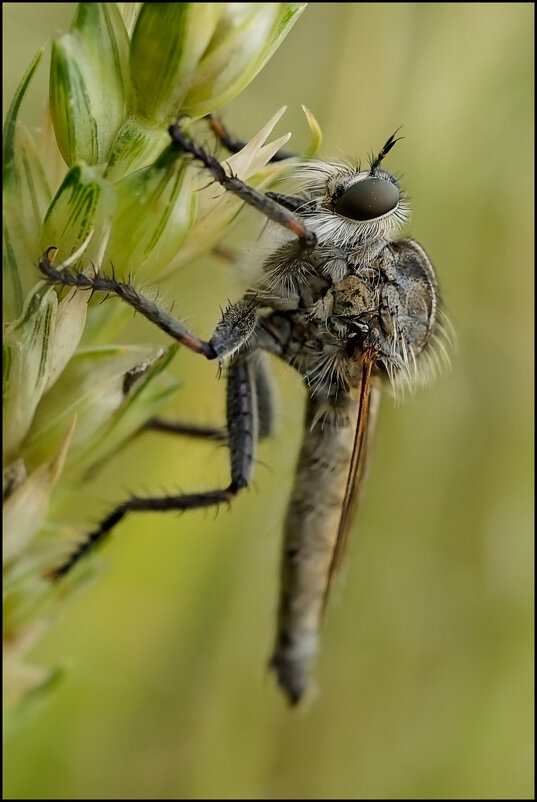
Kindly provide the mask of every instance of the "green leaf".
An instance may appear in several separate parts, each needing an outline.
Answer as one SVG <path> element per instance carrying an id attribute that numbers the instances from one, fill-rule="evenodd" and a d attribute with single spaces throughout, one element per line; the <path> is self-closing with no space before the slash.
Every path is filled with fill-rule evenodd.
<path id="1" fill-rule="evenodd" d="M 21 123 L 16 123 L 14 140 L 14 163 L 16 179 L 8 181 L 3 195 L 4 218 L 3 222 L 4 230 L 4 315 L 7 320 L 12 320 L 20 315 L 24 299 L 39 278 L 36 267 L 40 251 L 40 241 L 39 237 L 42 219 L 50 202 L 52 194 L 45 178 L 37 151 L 33 141 L 26 129 Z"/>
<path id="2" fill-rule="evenodd" d="M 102 168 L 91 167 L 83 163 L 78 163 L 69 171 L 46 212 L 41 232 L 41 250 L 54 246 L 58 248 L 57 260 L 63 262 L 80 248 L 92 234 L 91 241 L 86 249 L 85 258 L 87 264 L 91 262 L 99 264 L 102 257 L 103 244 L 108 240 L 111 220 L 115 209 L 116 198 L 114 186 L 102 176 Z"/>
<path id="3" fill-rule="evenodd" d="M 80 159 L 92 165 L 106 160 L 111 145 L 126 116 L 129 100 L 128 63 L 128 36 L 120 14 L 114 3 L 80 3 L 78 7 L 71 31 L 53 42 L 50 73 L 50 94 L 51 112 L 59 148 L 69 167 Z"/>
<path id="4" fill-rule="evenodd" d="M 91 464 L 85 469 L 92 472 L 108 459 L 136 434 L 148 420 L 155 416 L 161 407 L 178 388 L 181 383 L 163 372 L 178 350 L 179 345 L 173 344 L 132 371 L 129 378 L 131 384 L 122 404 L 96 439 L 91 452 Z"/>
<path id="5" fill-rule="evenodd" d="M 52 490 L 58 480 L 63 468 L 73 432 L 74 422 L 65 435 L 63 440 L 60 444 L 54 458 L 45 462 L 30 474 L 27 478 L 10 496 L 4 504 L 3 513 L 3 563 L 9 563 L 25 551 L 39 530 L 45 517 Z"/>
<path id="6" fill-rule="evenodd" d="M 20 106 L 43 54 L 43 48 L 36 55 L 30 65 L 17 89 L 14 97 L 7 114 L 4 127 L 3 140 L 3 185 L 5 189 L 7 182 L 18 180 L 18 174 L 15 165 L 15 128 L 18 117 Z"/>
<path id="7" fill-rule="evenodd" d="M 322 145 L 323 139 L 322 131 L 316 118 L 312 112 L 305 105 L 301 105 L 312 135 L 312 141 L 301 158 L 313 158 Z"/>
<path id="8" fill-rule="evenodd" d="M 232 100 L 251 82 L 277 49 L 306 6 L 302 3 L 225 3 L 217 29 L 197 69 L 183 104 L 183 112 L 195 118 L 203 116 L 214 111 Z"/>
<path id="9" fill-rule="evenodd" d="M 118 428 L 125 410 L 136 403 L 138 383 L 144 386 L 162 371 L 175 352 L 177 345 L 165 351 L 138 346 L 108 346 L 81 350 L 74 356 L 56 383 L 42 400 L 23 448 L 24 461 L 30 467 L 38 465 L 49 454 L 55 452 L 76 416 L 77 422 L 70 449 L 65 474 L 71 478 L 79 478 L 96 462 L 101 462 L 106 454 L 114 450 L 137 428 L 155 413 L 155 400 L 149 405 L 141 402 L 131 424 Z"/>
<path id="10" fill-rule="evenodd" d="M 193 223 L 197 199 L 191 188 L 191 171 L 186 160 L 178 157 L 171 145 L 155 163 L 126 177 L 116 185 L 117 205 L 107 257 L 123 275 L 132 273 L 138 276 L 154 276 L 167 265 L 179 250 Z"/>
<path id="11" fill-rule="evenodd" d="M 11 459 L 16 449 L 25 436 L 31 424 L 35 411 L 48 382 L 54 324 L 58 304 L 56 292 L 41 282 L 28 297 L 20 318 L 8 326 L 5 333 L 3 349 L 3 372 L 4 384 L 3 388 L 4 432 L 4 454 Z"/>
<path id="12" fill-rule="evenodd" d="M 144 3 L 138 17 L 132 38 L 130 54 L 130 65 L 131 79 L 135 90 L 137 111 L 148 119 L 160 122 L 168 122 L 177 117 L 197 65 L 209 42 L 224 4 L 218 3 Z"/>
<path id="13" fill-rule="evenodd" d="M 160 126 L 132 116 L 123 125 L 118 132 L 111 149 L 105 175 L 107 179 L 116 182 L 129 173 L 150 165 L 162 152 L 169 143 L 170 139 L 168 132 Z"/>
<path id="14" fill-rule="evenodd" d="M 20 106 L 40 61 L 42 50 L 36 56 L 18 88 L 9 110 L 4 128 L 3 203 L 3 255 L 4 259 L 3 278 L 3 307 L 4 319 L 8 321 L 18 318 L 22 311 L 24 300 L 36 281 L 35 263 L 39 255 L 39 232 L 41 220 L 51 196 L 34 143 L 27 130 L 18 120 Z"/>

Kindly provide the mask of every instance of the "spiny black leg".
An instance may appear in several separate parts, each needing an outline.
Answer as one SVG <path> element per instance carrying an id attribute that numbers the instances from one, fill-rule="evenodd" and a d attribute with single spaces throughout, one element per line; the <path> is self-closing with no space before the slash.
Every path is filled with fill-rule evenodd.
<path id="1" fill-rule="evenodd" d="M 165 420 L 155 417 L 148 421 L 145 425 L 144 429 L 159 431 L 166 433 L 176 434 L 187 437 L 199 439 L 208 439 L 218 441 L 227 442 L 227 433 L 225 429 L 221 428 Z"/>
<path id="2" fill-rule="evenodd" d="M 272 378 L 265 361 L 263 353 L 255 352 L 251 357 L 253 368 L 253 377 L 255 384 L 255 395 L 257 408 L 258 430 L 258 439 L 261 440 L 271 435 L 275 427 L 276 407 Z M 213 426 L 208 426 L 177 421 L 170 421 L 156 417 L 149 420 L 144 426 L 144 430 L 157 431 L 167 434 L 172 434 L 197 439 L 203 439 L 221 442 L 228 442 L 228 435 L 226 429 Z"/>
<path id="3" fill-rule="evenodd" d="M 228 378 L 227 401 L 227 411 L 231 477 L 231 483 L 227 488 L 192 494 L 158 497 L 140 498 L 134 496 L 119 505 L 82 541 L 78 547 L 62 564 L 48 572 L 47 576 L 53 580 L 61 579 L 90 551 L 102 542 L 117 524 L 130 512 L 159 511 L 181 511 L 203 508 L 231 502 L 240 490 L 249 484 L 255 457 L 255 450 L 257 439 L 257 414 L 253 373 L 253 368 L 249 359 L 239 356 L 230 366 Z"/>
<path id="4" fill-rule="evenodd" d="M 169 131 L 173 144 L 179 149 L 191 155 L 203 164 L 217 182 L 221 184 L 225 189 L 240 198 L 246 203 L 262 212 L 266 217 L 283 226 L 296 235 L 305 247 L 312 248 L 316 245 L 317 239 L 315 234 L 307 228 L 298 217 L 281 206 L 270 198 L 254 189 L 233 175 L 228 175 L 222 165 L 202 148 L 198 147 L 193 141 L 184 136 L 179 121 L 170 126 Z"/>
<path id="5" fill-rule="evenodd" d="M 208 358 L 222 360 L 234 353 L 245 343 L 254 331 L 257 320 L 257 305 L 254 298 L 247 300 L 242 300 L 230 305 L 224 310 L 209 342 L 203 341 L 190 332 L 181 322 L 159 307 L 155 302 L 148 299 L 136 290 L 132 285 L 99 275 L 89 276 L 82 273 L 72 273 L 64 268 L 54 268 L 49 259 L 49 253 L 56 248 L 51 247 L 46 250 L 38 265 L 40 270 L 54 283 L 92 290 L 116 294 L 154 324 L 192 351 L 202 354 Z"/>
<path id="6" fill-rule="evenodd" d="M 258 438 L 258 416 L 253 361 L 251 355 L 238 355 L 232 362 L 228 370 L 226 401 L 226 411 L 232 484 L 240 489 L 249 485 L 252 475 Z"/>
<path id="7" fill-rule="evenodd" d="M 237 153 L 247 145 L 246 141 L 233 139 L 221 119 L 212 114 L 207 114 L 206 118 L 209 122 L 211 129 L 216 136 L 219 142 L 232 154 Z M 295 212 L 299 211 L 304 203 L 303 199 L 269 191 L 265 195 L 290 211 Z M 275 162 L 298 157 L 297 153 L 280 149 L 271 157 L 270 161 Z"/>
<path id="8" fill-rule="evenodd" d="M 259 441 L 269 436 L 273 433 L 275 426 L 277 405 L 275 395 L 272 377 L 266 362 L 265 356 L 262 352 L 258 351 L 253 356 L 253 362 L 257 409 L 258 423 L 258 435 Z"/>
<path id="9" fill-rule="evenodd" d="M 258 303 L 254 294 L 253 297 L 241 300 L 228 306 L 222 313 L 221 317 L 211 337 L 210 344 L 214 351 L 221 361 L 235 353 L 246 344 L 253 334 L 257 324 L 258 310 Z"/>
<path id="10" fill-rule="evenodd" d="M 182 511 L 212 506 L 231 501 L 240 489 L 231 484 L 227 489 L 211 491 L 203 493 L 175 496 L 142 498 L 134 497 L 119 505 L 102 521 L 100 525 L 83 540 L 75 551 L 59 566 L 47 572 L 47 576 L 53 580 L 61 579 L 91 550 L 101 543 L 111 531 L 129 512 L 158 511 Z"/>
<path id="11" fill-rule="evenodd" d="M 215 134 L 221 144 L 231 153 L 237 153 L 246 146 L 247 142 L 240 140 L 233 139 L 230 135 L 228 130 L 221 120 L 212 114 L 208 114 L 206 117 L 212 130 Z M 295 158 L 299 154 L 292 152 L 280 149 L 270 159 L 271 162 L 280 161 L 291 158 Z"/>
<path id="12" fill-rule="evenodd" d="M 290 196 L 270 191 L 266 193 L 266 197 L 273 200 L 290 211 L 296 213 L 304 210 L 306 202 L 304 198 L 297 196 Z"/>
<path id="13" fill-rule="evenodd" d="M 101 275 L 88 276 L 82 273 L 72 273 L 64 268 L 54 268 L 49 257 L 50 252 L 57 248 L 51 247 L 46 250 L 38 264 L 39 268 L 51 282 L 59 284 L 109 293 L 114 293 L 162 330 L 186 347 L 193 351 L 204 355 L 209 359 L 214 359 L 218 355 L 211 344 L 200 339 L 186 329 L 180 321 L 163 310 L 154 302 L 141 295 L 130 283 L 121 282 Z"/>

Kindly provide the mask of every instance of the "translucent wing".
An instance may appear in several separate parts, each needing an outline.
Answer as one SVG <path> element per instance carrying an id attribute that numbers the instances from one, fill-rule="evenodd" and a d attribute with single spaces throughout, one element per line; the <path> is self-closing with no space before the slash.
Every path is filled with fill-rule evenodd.
<path id="1" fill-rule="evenodd" d="M 363 368 L 362 379 L 359 392 L 353 449 L 347 472 L 345 490 L 328 578 L 325 594 L 325 604 L 330 589 L 333 576 L 341 565 L 348 537 L 349 528 L 355 515 L 361 489 L 366 476 L 368 464 L 368 457 L 377 419 L 380 397 L 380 391 L 371 385 L 371 373 L 376 353 L 374 349 L 368 349 L 363 356 Z"/>

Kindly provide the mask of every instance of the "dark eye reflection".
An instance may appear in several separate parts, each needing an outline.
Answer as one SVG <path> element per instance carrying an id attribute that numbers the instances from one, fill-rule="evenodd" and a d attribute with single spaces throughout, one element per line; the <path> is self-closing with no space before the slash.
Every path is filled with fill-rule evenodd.
<path id="1" fill-rule="evenodd" d="M 335 203 L 334 210 L 337 214 L 358 221 L 366 221 L 375 219 L 384 215 L 396 208 L 400 198 L 398 187 L 385 179 L 368 177 L 354 184 L 341 195 Z"/>

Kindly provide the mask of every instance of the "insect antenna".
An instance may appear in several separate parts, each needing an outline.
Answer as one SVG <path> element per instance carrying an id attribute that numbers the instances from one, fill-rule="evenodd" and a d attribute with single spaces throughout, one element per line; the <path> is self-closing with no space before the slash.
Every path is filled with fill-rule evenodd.
<path id="1" fill-rule="evenodd" d="M 369 175 L 374 175 L 381 162 L 388 153 L 393 147 L 397 141 L 400 141 L 403 137 L 396 137 L 396 135 L 401 128 L 401 125 L 391 136 L 384 145 L 379 154 L 372 160 L 370 167 Z"/>

